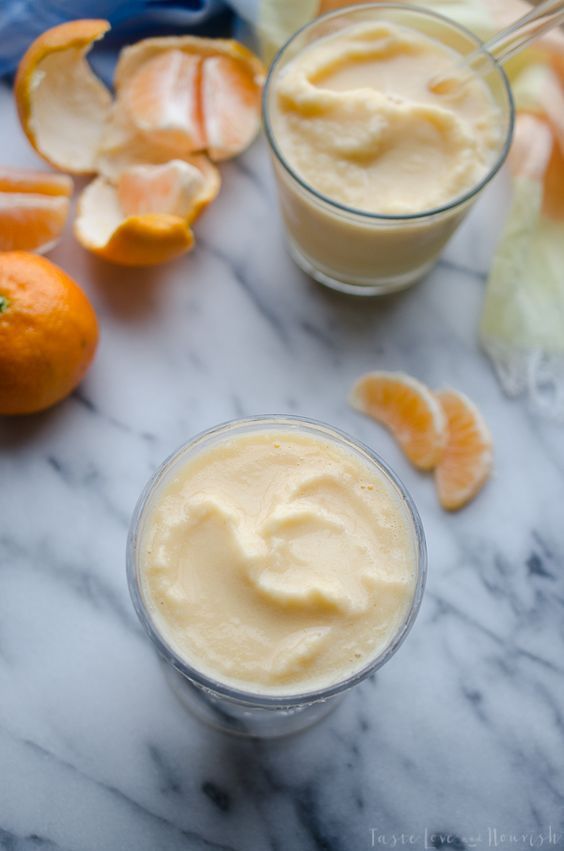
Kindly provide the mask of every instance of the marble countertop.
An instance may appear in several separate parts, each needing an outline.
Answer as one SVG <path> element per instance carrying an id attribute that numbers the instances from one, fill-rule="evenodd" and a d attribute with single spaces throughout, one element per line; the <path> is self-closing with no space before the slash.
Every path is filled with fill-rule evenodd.
<path id="1" fill-rule="evenodd" d="M 92 258 L 68 236 L 50 256 L 86 287 L 102 322 L 102 339 L 95 365 L 76 394 L 46 414 L 0 423 L 0 848 L 15 851 L 357 851 L 374 847 L 496 848 L 564 847 L 564 544 L 563 525 L 564 443 L 562 430 L 534 418 L 523 404 L 505 398 L 477 341 L 476 330 L 488 266 L 507 198 L 503 174 L 485 194 L 435 270 L 422 284 L 399 296 L 364 302 L 325 291 L 298 271 L 286 253 L 265 144 L 261 139 L 240 159 L 225 166 L 222 195 L 196 226 L 198 245 L 193 254 L 156 271 L 119 269 Z M 379 450 L 404 480 L 420 508 L 429 543 L 429 578 L 421 613 L 410 636 L 395 658 L 370 681 L 353 691 L 327 721 L 297 737 L 264 743 L 235 739 L 209 730 L 187 715 L 164 683 L 155 656 L 132 610 L 125 582 L 124 549 L 129 517 L 141 487 L 165 455 L 198 431 L 236 416 L 275 412 L 300 414 L 334 423 Z M 454 517 L 438 508 L 431 479 L 414 472 L 386 433 L 348 408 L 346 396 L 356 376 L 372 368 L 403 369 L 436 386 L 451 384 L 476 400 L 493 428 L 497 474 L 477 501 Z M 0 89 L 4 163 L 39 164 L 19 131 L 8 89 Z"/>

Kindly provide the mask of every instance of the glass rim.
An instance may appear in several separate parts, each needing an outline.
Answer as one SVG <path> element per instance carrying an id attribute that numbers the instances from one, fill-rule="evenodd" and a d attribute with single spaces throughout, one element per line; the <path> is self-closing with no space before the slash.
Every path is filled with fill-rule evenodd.
<path id="1" fill-rule="evenodd" d="M 307 193 L 313 195 L 316 199 L 340 212 L 357 216 L 369 221 L 392 222 L 410 222 L 428 218 L 451 211 L 473 199 L 493 178 L 501 168 L 507 157 L 511 144 L 515 120 L 515 107 L 511 87 L 505 71 L 489 53 L 492 65 L 502 82 L 508 105 L 508 120 L 506 136 L 497 157 L 491 167 L 479 181 L 463 193 L 454 197 L 451 201 L 430 209 L 406 214 L 394 214 L 376 213 L 349 206 L 331 198 L 313 187 L 294 169 L 286 159 L 277 143 L 270 119 L 268 99 L 273 76 L 286 51 L 298 37 L 321 22 L 337 17 L 343 17 L 357 11 L 375 11 L 396 10 L 409 12 L 428 18 L 433 18 L 465 35 L 477 48 L 483 44 L 479 37 L 465 26 L 438 12 L 409 3 L 387 2 L 360 3 L 328 12 L 308 22 L 293 33 L 277 52 L 269 68 L 262 95 L 262 112 L 265 134 L 270 148 L 279 163 L 291 178 Z"/>
<path id="2" fill-rule="evenodd" d="M 391 658 L 403 642 L 414 622 L 420 608 L 427 575 L 427 552 L 424 531 L 419 513 L 411 496 L 399 478 L 379 455 L 360 441 L 341 430 L 321 421 L 293 415 L 273 414 L 233 419 L 200 432 L 175 450 L 161 463 L 141 492 L 131 518 L 127 542 L 126 563 L 128 588 L 137 616 L 159 654 L 177 671 L 202 688 L 236 703 L 274 709 L 294 707 L 312 703 L 338 695 L 364 680 Z M 260 424 L 276 426 L 284 424 L 313 433 L 322 433 L 335 440 L 349 444 L 383 472 L 393 484 L 406 507 L 414 530 L 417 564 L 417 575 L 412 601 L 401 625 L 390 642 L 372 659 L 359 670 L 336 683 L 304 692 L 287 694 L 259 693 L 238 688 L 204 673 L 181 657 L 160 632 L 146 605 L 141 585 L 138 552 L 139 537 L 145 510 L 151 498 L 174 465 L 184 454 L 209 440 L 234 430 L 244 431 Z"/>

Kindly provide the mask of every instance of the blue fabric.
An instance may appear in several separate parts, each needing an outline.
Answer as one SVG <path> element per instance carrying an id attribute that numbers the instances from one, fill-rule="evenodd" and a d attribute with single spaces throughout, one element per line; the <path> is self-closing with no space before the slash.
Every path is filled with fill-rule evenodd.
<path id="1" fill-rule="evenodd" d="M 112 23 L 112 31 L 104 39 L 105 47 L 110 49 L 118 44 L 153 35 L 187 32 L 215 35 L 225 35 L 230 32 L 233 20 L 232 12 L 222 0 L 0 0 L 0 76 L 13 72 L 19 60 L 31 42 L 43 31 L 64 21 L 79 18 L 105 18 Z M 103 77 L 108 78 L 109 64 L 103 61 L 100 67 Z"/>

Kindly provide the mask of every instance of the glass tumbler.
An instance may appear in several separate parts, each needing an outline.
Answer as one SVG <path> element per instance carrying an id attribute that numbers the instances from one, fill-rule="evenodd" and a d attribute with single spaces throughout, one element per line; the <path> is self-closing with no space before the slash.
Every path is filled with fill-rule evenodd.
<path id="1" fill-rule="evenodd" d="M 266 135 L 270 148 L 282 215 L 286 229 L 290 252 L 298 265 L 318 282 L 341 292 L 366 296 L 384 294 L 405 288 L 424 276 L 436 262 L 443 248 L 483 189 L 488 185 L 503 163 L 509 150 L 513 130 L 514 108 L 509 83 L 503 70 L 490 55 L 486 56 L 482 75 L 498 108 L 502 124 L 499 150 L 487 173 L 470 189 L 443 206 L 407 215 L 382 215 L 353 208 L 340 203 L 316 190 L 295 170 L 285 157 L 283 146 L 276 135 L 272 118 L 275 107 L 277 81 L 287 65 L 312 43 L 356 24 L 375 22 L 386 22 L 407 26 L 447 45 L 462 56 L 474 51 L 481 42 L 470 31 L 442 15 L 420 7 L 405 4 L 375 3 L 355 6 L 333 12 L 316 19 L 293 35 L 277 55 L 270 69 L 263 95 L 263 118 Z"/>
<path id="2" fill-rule="evenodd" d="M 258 737 L 276 737 L 299 731 L 318 721 L 332 710 L 346 691 L 364 680 L 391 658 L 405 638 L 419 610 L 426 577 L 426 546 L 421 520 L 411 497 L 395 474 L 372 450 L 340 431 L 323 423 L 291 416 L 261 416 L 225 423 L 200 434 L 182 446 L 162 464 L 147 484 L 138 501 L 131 522 L 127 545 L 127 572 L 129 589 L 136 612 L 162 662 L 165 678 L 185 707 L 202 720 L 214 727 L 235 734 Z M 141 574 L 141 553 L 143 528 L 154 501 L 158 498 L 163 487 L 188 460 L 203 450 L 239 435 L 281 429 L 287 432 L 296 431 L 334 443 L 349 450 L 387 479 L 397 493 L 411 526 L 416 549 L 417 575 L 413 598 L 404 620 L 388 644 L 362 669 L 324 688 L 298 694 L 264 694 L 247 692 L 215 679 L 199 670 L 191 661 L 178 655 L 160 630 L 147 604 Z"/>

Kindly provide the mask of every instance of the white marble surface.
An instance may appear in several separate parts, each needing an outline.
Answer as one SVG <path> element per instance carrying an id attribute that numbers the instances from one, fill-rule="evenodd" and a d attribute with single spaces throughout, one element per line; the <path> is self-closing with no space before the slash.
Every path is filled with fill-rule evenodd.
<path id="1" fill-rule="evenodd" d="M 520 849 L 552 830 L 552 847 L 564 847 L 564 625 L 563 524 L 564 442 L 561 430 L 534 419 L 520 403 L 505 399 L 475 339 L 485 274 L 501 221 L 503 178 L 486 194 L 429 279 L 405 295 L 369 302 L 340 297 L 309 282 L 293 265 L 285 250 L 264 143 L 259 140 L 241 160 L 225 167 L 222 196 L 196 226 L 199 243 L 194 253 L 156 272 L 116 269 L 86 255 L 69 235 L 51 255 L 84 285 L 99 312 L 103 335 L 96 363 L 78 393 L 47 414 L 1 422 L 0 629 L 0 847 L 12 851 L 161 851 L 223 849 L 234 851 L 355 851 L 414 839 L 411 847 L 495 847 Z M 129 517 L 140 488 L 163 457 L 197 431 L 234 416 L 287 411 L 325 420 L 370 443 L 391 463 L 413 493 L 427 530 L 430 564 L 428 587 L 419 620 L 399 654 L 372 681 L 357 689 L 323 725 L 297 737 L 267 744 L 234 740 L 208 730 L 186 715 L 163 683 L 157 662 L 132 610 L 125 583 L 124 548 Z M 438 509 L 431 480 L 414 472 L 384 432 L 346 407 L 350 382 L 370 368 L 405 369 L 435 386 L 450 384 L 467 392 L 482 407 L 495 435 L 496 475 L 478 501 L 455 517 Z M 38 163 L 18 129 L 7 90 L 1 90 L 2 161 L 12 164 Z M 511 844 L 501 833 L 526 834 Z"/>

